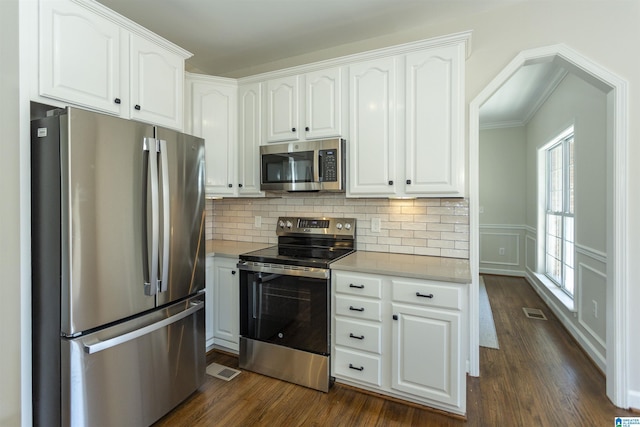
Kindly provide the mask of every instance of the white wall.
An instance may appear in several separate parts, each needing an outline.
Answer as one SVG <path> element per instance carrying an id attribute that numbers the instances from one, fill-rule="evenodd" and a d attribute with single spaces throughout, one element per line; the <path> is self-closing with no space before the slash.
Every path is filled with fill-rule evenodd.
<path id="1" fill-rule="evenodd" d="M 573 74 L 569 73 L 526 126 L 527 151 L 526 155 L 527 187 L 527 242 L 531 242 L 530 250 L 537 250 L 539 262 L 543 258 L 540 222 L 545 218 L 539 202 L 539 190 L 537 177 L 538 163 L 538 149 L 545 145 L 570 125 L 574 124 L 575 176 L 575 234 L 576 252 L 575 265 L 576 291 L 574 299 L 574 310 L 570 310 L 554 296 L 558 291 L 552 291 L 535 275 L 536 269 L 535 260 L 527 265 L 527 276 L 567 328 L 602 370 L 606 370 L 606 325 L 607 253 L 606 242 L 607 220 L 607 182 L 612 177 L 607 172 L 607 152 L 606 129 L 607 125 L 606 94 Z M 594 301 L 598 312 L 594 313 Z"/>
<path id="2" fill-rule="evenodd" d="M 20 299 L 21 292 L 20 225 L 19 161 L 20 149 L 19 131 L 20 127 L 19 115 L 18 44 L 18 0 L 1 0 L 0 5 L 0 80 L 0 128 L 2 132 L 0 139 L 0 287 L 2 294 L 0 301 L 0 325 L 2 325 L 2 348 L 0 352 L 0 426 L 18 426 L 21 422 L 21 377 L 20 373 L 21 347 L 20 343 L 21 331 L 18 326 L 21 322 Z"/>
<path id="3" fill-rule="evenodd" d="M 524 126 L 482 130 L 479 136 L 479 205 L 481 210 L 479 214 L 480 226 L 480 271 L 486 273 L 516 275 L 524 275 L 525 265 L 525 231 L 526 217 L 525 206 L 526 184 L 526 139 Z"/>

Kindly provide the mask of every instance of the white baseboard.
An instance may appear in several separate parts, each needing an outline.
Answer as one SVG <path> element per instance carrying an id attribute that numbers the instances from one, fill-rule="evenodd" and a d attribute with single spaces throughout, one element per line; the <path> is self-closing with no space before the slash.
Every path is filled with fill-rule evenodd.
<path id="1" fill-rule="evenodd" d="M 606 356 L 599 351 L 594 346 L 585 334 L 580 330 L 576 326 L 561 308 L 559 304 L 562 304 L 553 298 L 550 298 L 547 292 L 545 292 L 546 287 L 528 273 L 527 273 L 525 277 L 535 291 L 546 304 L 580 346 L 598 367 L 602 372 L 606 372 Z"/>
<path id="2" fill-rule="evenodd" d="M 507 276 L 522 277 L 526 277 L 526 272 L 524 271 L 516 270 L 488 268 L 482 268 L 482 266 L 479 270 L 480 274 L 503 275 Z"/>
<path id="3" fill-rule="evenodd" d="M 640 411 L 640 391 L 633 390 L 629 390 L 628 395 L 627 402 L 628 400 L 629 409 L 631 409 L 635 411 Z"/>

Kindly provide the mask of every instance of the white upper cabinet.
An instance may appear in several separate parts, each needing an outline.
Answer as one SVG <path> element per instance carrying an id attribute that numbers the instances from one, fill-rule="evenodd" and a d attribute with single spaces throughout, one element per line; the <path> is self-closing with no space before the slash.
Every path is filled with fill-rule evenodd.
<path id="1" fill-rule="evenodd" d="M 349 196 L 393 196 L 396 192 L 396 162 L 398 142 L 396 132 L 396 112 L 397 58 L 387 58 L 362 62 L 349 67 L 350 113 L 350 124 L 349 153 Z"/>
<path id="2" fill-rule="evenodd" d="M 317 139 L 342 136 L 342 119 L 343 109 L 341 68 L 337 67 L 305 74 L 305 99 L 304 103 L 305 107 L 304 125 L 305 139 Z"/>
<path id="3" fill-rule="evenodd" d="M 299 97 L 299 76 L 288 77 L 270 80 L 266 82 L 266 100 L 267 104 L 266 111 L 266 129 L 267 133 L 266 138 L 267 142 L 279 142 L 295 140 L 299 140 L 299 109 L 298 105 Z"/>
<path id="4" fill-rule="evenodd" d="M 235 196 L 237 191 L 236 176 L 236 155 L 237 139 L 236 135 L 237 99 L 237 86 L 234 80 L 188 74 L 187 82 L 187 91 L 189 92 L 191 116 L 191 131 L 194 135 L 205 139 L 206 193 L 210 196 Z"/>
<path id="5" fill-rule="evenodd" d="M 41 95 L 57 99 L 119 115 L 123 107 L 122 103 L 126 96 L 121 87 L 121 64 L 120 27 L 113 22 L 94 13 L 75 3 L 43 1 L 40 4 L 40 65 L 39 82 Z"/>
<path id="6" fill-rule="evenodd" d="M 404 193 L 412 195 L 430 194 L 442 196 L 464 196 L 464 142 L 463 138 L 464 124 L 463 74 L 464 60 L 464 46 L 459 44 L 453 46 L 438 48 L 406 55 L 405 60 L 406 87 L 405 178 Z"/>
<path id="7" fill-rule="evenodd" d="M 261 140 L 261 104 L 262 83 L 251 83 L 253 84 L 240 85 L 238 93 L 238 172 L 238 194 L 241 196 L 264 196 L 264 192 L 260 192 L 260 169 L 259 148 Z"/>
<path id="8" fill-rule="evenodd" d="M 173 128 L 182 128 L 183 116 L 184 59 L 167 51 L 157 44 L 131 33 L 130 40 L 130 78 L 131 106 L 131 118 Z"/>
<path id="9" fill-rule="evenodd" d="M 352 197 L 463 197 L 465 193 L 464 182 L 464 73 L 465 43 L 459 42 L 451 45 L 423 49 L 401 55 L 357 63 L 349 67 L 350 115 L 349 159 L 350 175 L 348 195 Z"/>
<path id="10" fill-rule="evenodd" d="M 74 105 L 181 130 L 183 129 L 183 111 L 184 61 L 191 54 L 115 13 L 97 2 L 84 0 L 64 1 L 39 0 L 39 95 Z"/>
<path id="11" fill-rule="evenodd" d="M 266 143 L 316 139 L 341 136 L 343 107 L 341 67 L 336 67 L 297 75 L 268 80 L 265 84 L 266 100 L 265 113 L 266 121 Z"/>

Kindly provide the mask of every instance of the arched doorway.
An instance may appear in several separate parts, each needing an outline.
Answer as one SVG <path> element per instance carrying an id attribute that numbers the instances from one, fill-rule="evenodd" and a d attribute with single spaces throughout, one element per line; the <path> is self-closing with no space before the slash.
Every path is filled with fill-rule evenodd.
<path id="1" fill-rule="evenodd" d="M 564 45 L 552 46 L 523 51 L 504 69 L 489 84 L 470 104 L 469 115 L 469 158 L 470 252 L 470 259 L 472 278 L 470 313 L 471 318 L 470 341 L 470 375 L 479 375 L 478 328 L 479 237 L 479 109 L 521 66 L 539 62 L 561 61 L 563 66 L 583 79 L 606 89 L 607 97 L 607 142 L 611 147 L 612 184 L 610 198 L 613 213 L 607 223 L 608 232 L 607 247 L 608 258 L 607 267 L 607 296 L 606 361 L 607 395 L 616 406 L 627 408 L 627 383 L 628 361 L 626 357 L 628 337 L 628 315 L 625 303 L 628 291 L 626 237 L 628 218 L 626 202 L 628 175 L 626 162 L 628 146 L 627 123 L 628 119 L 627 96 L 627 82 Z"/>

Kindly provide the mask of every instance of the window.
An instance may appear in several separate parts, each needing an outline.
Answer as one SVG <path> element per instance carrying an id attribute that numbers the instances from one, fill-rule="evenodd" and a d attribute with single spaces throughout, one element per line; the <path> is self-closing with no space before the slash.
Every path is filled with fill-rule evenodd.
<path id="1" fill-rule="evenodd" d="M 546 165 L 546 213 L 545 236 L 545 275 L 566 293 L 573 298 L 574 294 L 574 172 L 574 137 L 573 126 L 554 139 L 545 149 Z"/>

